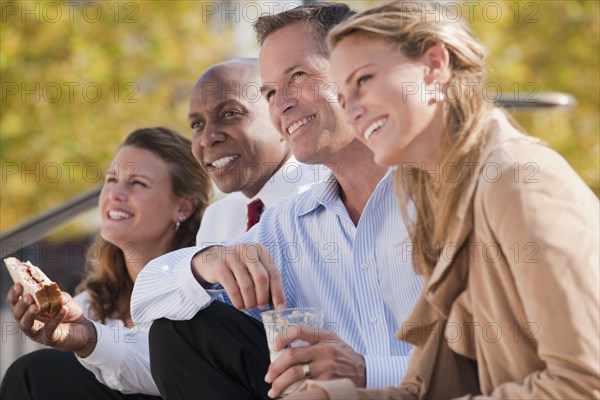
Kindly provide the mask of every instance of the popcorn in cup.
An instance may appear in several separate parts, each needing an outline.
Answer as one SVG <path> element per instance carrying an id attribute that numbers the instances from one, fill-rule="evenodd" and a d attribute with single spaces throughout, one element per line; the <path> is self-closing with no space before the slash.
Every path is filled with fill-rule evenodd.
<path id="1" fill-rule="evenodd" d="M 323 326 L 324 320 L 324 313 L 319 309 L 308 307 L 301 307 L 297 308 L 290 308 L 279 310 L 272 310 L 263 312 L 260 314 L 264 325 L 269 349 L 271 363 L 285 350 L 275 351 L 273 348 L 275 343 L 275 339 L 279 334 L 283 334 L 287 338 L 292 338 L 300 336 L 300 329 L 299 325 L 304 325 L 315 332 L 315 336 Z M 283 391 L 283 396 L 288 395 L 299 387 L 302 381 L 298 381 Z M 287 348 L 306 346 L 310 343 L 300 340 L 296 340 L 286 347 Z"/>

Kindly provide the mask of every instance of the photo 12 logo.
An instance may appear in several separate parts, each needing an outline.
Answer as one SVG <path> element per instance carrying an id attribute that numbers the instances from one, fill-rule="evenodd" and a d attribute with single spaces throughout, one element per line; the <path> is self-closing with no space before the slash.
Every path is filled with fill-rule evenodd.
<path id="1" fill-rule="evenodd" d="M 0 4 L 0 20 L 3 24 L 7 22 L 36 23 L 72 23 L 77 22 L 96 23 L 102 20 L 110 21 L 116 23 L 135 23 L 139 22 L 137 15 L 139 11 L 139 4 L 136 2 L 123 2 L 115 1 L 111 2 L 77 1 L 67 1 L 63 2 L 51 1 L 22 1 L 12 2 L 2 1 Z"/>
<path id="2" fill-rule="evenodd" d="M 412 14 L 420 14 L 422 20 L 429 19 L 438 19 L 443 18 L 448 21 L 453 22 L 459 22 L 464 19 L 470 23 L 480 20 L 491 23 L 497 23 L 503 18 L 507 18 L 512 17 L 513 23 L 535 23 L 539 22 L 537 17 L 539 12 L 539 4 L 532 1 L 525 2 L 521 1 L 464 1 L 460 2 L 444 1 L 408 1 L 404 3 L 406 7 Z"/>
<path id="3" fill-rule="evenodd" d="M 88 103 L 97 103 L 103 96 L 108 95 L 114 103 L 138 103 L 139 99 L 136 96 L 139 91 L 139 86 L 134 82 L 113 82 L 107 85 L 103 85 L 97 82 L 80 82 L 63 81 L 59 82 L 1 82 L 1 98 L 2 104 L 9 101 L 25 103 L 29 102 L 42 103 L 40 102 L 55 103 L 63 102 L 74 103 L 82 101 Z"/>

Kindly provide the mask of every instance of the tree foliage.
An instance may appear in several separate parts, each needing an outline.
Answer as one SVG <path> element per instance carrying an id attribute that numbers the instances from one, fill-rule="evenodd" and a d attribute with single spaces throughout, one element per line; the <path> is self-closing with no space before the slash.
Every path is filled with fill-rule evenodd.
<path id="1" fill-rule="evenodd" d="M 480 39 L 489 49 L 488 63 L 489 69 L 488 82 L 496 82 L 503 92 L 520 99 L 545 92 L 562 92 L 572 94 L 579 104 L 573 109 L 516 113 L 515 117 L 529 134 L 540 137 L 562 154 L 596 193 L 600 192 L 600 2 L 593 0 L 571 0 L 567 1 L 519 1 L 481 2 L 481 6 L 475 9 L 472 27 Z M 487 16 L 484 10 L 485 4 L 495 3 L 502 12 L 498 19 L 493 7 L 488 7 Z"/>
<path id="2" fill-rule="evenodd" d="M 203 21 L 202 9 L 197 2 L 180 1 L 168 2 L 92 2 L 76 1 L 68 3 L 19 1 L 2 3 L 0 31 L 0 69 L 2 97 L 0 117 L 0 155 L 2 162 L 1 229 L 5 229 L 25 219 L 50 208 L 102 182 L 102 174 L 120 141 L 135 128 L 165 124 L 188 134 L 186 119 L 189 92 L 195 80 L 205 68 L 228 57 L 234 43 L 231 25 L 221 24 L 217 32 Z"/>
<path id="3" fill-rule="evenodd" d="M 261 6 L 251 8 L 248 2 L 229 2 L 228 10 L 219 2 L 193 1 L 120 1 L 94 2 L 77 0 L 72 2 L 6 1 L 0 2 L 0 75 L 1 87 L 0 120 L 0 156 L 2 164 L 2 180 L 0 229 L 4 230 L 101 183 L 102 174 L 120 141 L 132 130 L 144 126 L 167 125 L 189 135 L 186 119 L 189 93 L 195 79 L 210 65 L 241 54 L 257 54 L 251 30 L 247 28 Z M 573 94 L 580 104 L 576 109 L 516 115 L 518 119 L 531 134 L 542 137 L 566 157 L 596 193 L 600 193 L 599 172 L 599 56 L 600 42 L 598 1 L 508 1 L 453 3 L 462 7 L 464 17 L 469 18 L 469 6 L 472 11 L 472 27 L 489 49 L 489 82 L 496 82 L 504 93 L 559 91 Z M 370 2 L 349 2 L 359 10 Z M 501 15 L 493 14 L 500 7 Z"/>

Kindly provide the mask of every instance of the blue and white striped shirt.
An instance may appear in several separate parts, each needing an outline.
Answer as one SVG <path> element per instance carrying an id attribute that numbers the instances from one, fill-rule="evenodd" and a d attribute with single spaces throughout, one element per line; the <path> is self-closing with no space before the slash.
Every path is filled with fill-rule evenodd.
<path id="1" fill-rule="evenodd" d="M 422 289 L 423 279 L 414 273 L 407 244 L 407 232 L 398 210 L 390 171 L 387 173 L 370 197 L 357 226 L 352 221 L 339 195 L 339 186 L 332 175 L 303 193 L 283 201 L 265 211 L 259 223 L 242 237 L 229 241 L 227 245 L 246 243 L 262 243 L 270 250 L 274 263 L 280 270 L 288 307 L 305 306 L 319 307 L 326 313 L 326 328 L 332 330 L 358 353 L 366 357 L 367 387 L 384 387 L 398 384 L 406 370 L 411 346 L 396 339 L 395 332 L 408 316 Z M 132 317 L 137 325 L 147 327 L 155 319 L 187 320 L 211 303 L 215 295 L 204 290 L 195 279 L 190 268 L 191 259 L 201 248 L 189 248 L 170 253 L 152 261 L 142 270 L 136 281 L 132 297 Z M 252 310 L 250 314 L 257 317 L 259 310 Z"/>

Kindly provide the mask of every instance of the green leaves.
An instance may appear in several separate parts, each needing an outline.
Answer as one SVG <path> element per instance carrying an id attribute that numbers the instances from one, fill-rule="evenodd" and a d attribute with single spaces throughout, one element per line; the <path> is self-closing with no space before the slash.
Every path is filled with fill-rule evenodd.
<path id="1" fill-rule="evenodd" d="M 198 76 L 210 65 L 243 54 L 258 54 L 258 48 L 248 48 L 254 41 L 249 26 L 260 10 L 246 2 L 232 2 L 162 1 L 51 2 L 3 1 L 0 5 L 0 110 L 1 207 L 0 230 L 4 230 L 97 185 L 117 146 L 130 131 L 143 126 L 167 125 L 189 135 L 186 119 L 190 90 Z M 504 93 L 525 96 L 534 92 L 561 91 L 574 95 L 580 104 L 576 109 L 514 115 L 530 134 L 542 137 L 567 158 L 596 193 L 600 193 L 599 95 L 600 5 L 597 1 L 524 1 L 446 2 L 448 6 L 461 6 L 462 17 L 471 21 L 473 29 L 490 50 L 488 82 L 496 83 Z M 363 8 L 368 2 L 351 3 L 354 8 Z"/>
<path id="2" fill-rule="evenodd" d="M 166 125 L 189 135 L 186 121 L 189 93 L 197 77 L 209 66 L 230 56 L 228 52 L 235 41 L 226 39 L 232 36 L 233 24 L 215 24 L 220 29 L 211 31 L 202 20 L 201 2 L 176 1 L 172 2 L 29 2 L 2 2 L 0 13 L 0 73 L 1 77 L 0 138 L 0 155 L 2 162 L 2 180 L 0 229 L 4 230 L 97 185 L 102 180 L 95 171 L 106 168 L 121 140 L 134 129 L 146 126 Z"/>

